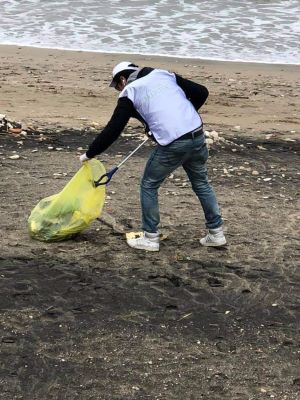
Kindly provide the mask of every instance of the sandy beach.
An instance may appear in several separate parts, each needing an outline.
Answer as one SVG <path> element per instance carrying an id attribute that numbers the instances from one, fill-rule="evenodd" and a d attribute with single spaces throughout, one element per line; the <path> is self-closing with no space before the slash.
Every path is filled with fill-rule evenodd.
<path id="1" fill-rule="evenodd" d="M 25 134 L 0 133 L 1 198 L 0 265 L 0 400 L 57 400 L 132 400 L 153 399 L 256 400 L 261 399 L 300 400 L 299 330 L 300 326 L 299 221 L 299 180 L 300 66 L 218 62 L 148 56 L 92 53 L 0 45 L 0 113 L 22 124 Z M 109 119 L 119 94 L 109 87 L 113 65 L 127 59 L 141 65 L 168 69 L 207 86 L 211 95 L 201 111 L 207 132 L 217 131 L 217 139 L 210 145 L 209 174 L 221 205 L 229 245 L 221 250 L 201 248 L 198 240 L 205 232 L 202 212 L 183 170 L 176 171 L 164 184 L 160 192 L 161 230 L 167 237 L 157 254 L 139 252 L 127 247 L 124 232 L 138 229 L 140 220 L 139 180 L 153 145 L 149 142 L 116 174 L 106 191 L 106 201 L 102 217 L 73 240 L 57 243 L 44 243 L 30 239 L 27 229 L 27 217 L 39 200 L 60 190 L 80 167 L 78 157 Z M 141 142 L 144 129 L 135 121 L 130 121 L 122 137 L 99 158 L 109 170 Z"/>

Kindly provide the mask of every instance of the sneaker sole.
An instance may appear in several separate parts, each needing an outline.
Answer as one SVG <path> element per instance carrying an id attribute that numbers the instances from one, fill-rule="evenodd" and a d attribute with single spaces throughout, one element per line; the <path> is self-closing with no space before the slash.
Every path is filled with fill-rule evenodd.
<path id="1" fill-rule="evenodd" d="M 204 243 L 206 244 L 201 243 L 201 242 L 200 240 L 200 244 L 205 247 L 222 247 L 226 245 L 227 243 L 226 241 L 221 243 Z"/>

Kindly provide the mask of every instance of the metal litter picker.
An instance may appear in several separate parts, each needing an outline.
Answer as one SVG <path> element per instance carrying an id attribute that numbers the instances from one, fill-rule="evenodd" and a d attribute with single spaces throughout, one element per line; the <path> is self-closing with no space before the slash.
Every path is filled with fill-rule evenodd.
<path id="1" fill-rule="evenodd" d="M 147 142 L 149 138 L 146 138 L 141 144 L 137 146 L 137 148 L 130 153 L 120 164 L 108 172 L 102 175 L 98 180 L 94 182 L 96 188 L 97 187 L 103 185 L 105 185 L 109 183 L 113 176 L 124 163 L 134 154 Z"/>

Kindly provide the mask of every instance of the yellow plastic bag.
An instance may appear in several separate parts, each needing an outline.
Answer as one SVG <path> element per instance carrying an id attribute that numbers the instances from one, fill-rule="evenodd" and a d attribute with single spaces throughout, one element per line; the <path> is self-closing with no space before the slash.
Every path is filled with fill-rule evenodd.
<path id="1" fill-rule="evenodd" d="M 33 210 L 28 220 L 28 228 L 31 237 L 43 241 L 57 241 L 69 239 L 89 226 L 92 221 L 100 216 L 104 204 L 105 196 L 105 185 L 95 187 L 94 181 L 106 173 L 105 169 L 101 162 L 95 159 L 91 159 L 83 164 L 79 171 L 75 175 L 67 184 L 60 193 L 51 196 L 41 200 Z"/>

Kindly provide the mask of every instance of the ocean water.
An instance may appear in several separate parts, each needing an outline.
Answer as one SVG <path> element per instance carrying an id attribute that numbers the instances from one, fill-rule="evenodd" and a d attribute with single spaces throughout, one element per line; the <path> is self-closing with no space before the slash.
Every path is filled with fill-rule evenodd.
<path id="1" fill-rule="evenodd" d="M 300 0 L 216 0 L 204 1 L 182 0 L 59 0 L 0 0 L 0 44 L 14 44 L 40 47 L 135 54 L 150 54 L 202 59 L 293 64 L 300 64 Z"/>

